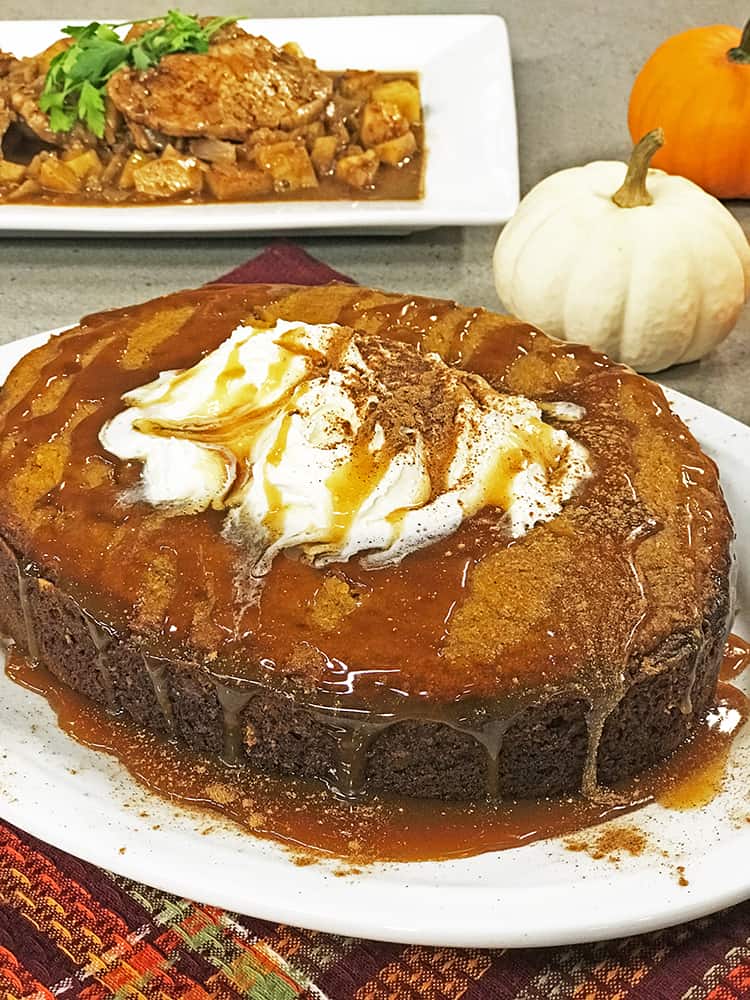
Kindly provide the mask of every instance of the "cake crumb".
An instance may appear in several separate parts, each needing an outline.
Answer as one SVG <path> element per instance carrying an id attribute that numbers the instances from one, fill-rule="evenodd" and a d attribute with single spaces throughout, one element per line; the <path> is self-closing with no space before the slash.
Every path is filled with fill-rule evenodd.
<path id="1" fill-rule="evenodd" d="M 120 855 L 124 855 L 126 853 L 126 849 L 127 850 L 125 846 L 123 846 L 119 848 L 119 853 Z"/>
<path id="2" fill-rule="evenodd" d="M 685 875 L 685 866 L 680 865 L 676 867 L 676 871 L 678 884 L 682 887 L 689 886 L 689 881 Z"/>

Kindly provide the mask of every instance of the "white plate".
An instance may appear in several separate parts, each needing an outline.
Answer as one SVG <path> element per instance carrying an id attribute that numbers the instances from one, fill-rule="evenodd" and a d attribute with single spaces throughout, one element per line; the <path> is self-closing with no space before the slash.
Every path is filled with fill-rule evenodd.
<path id="1" fill-rule="evenodd" d="M 418 201 L 356 201 L 163 205 L 132 207 L 0 205 L 0 231 L 52 235 L 107 233 L 151 235 L 180 234 L 359 231 L 380 232 L 407 232 L 442 225 L 494 225 L 508 220 L 518 205 L 517 139 L 510 53 L 505 23 L 500 16 L 427 16 L 264 19 L 239 22 L 249 31 L 266 36 L 277 45 L 294 39 L 323 69 L 372 68 L 387 71 L 418 70 L 425 113 L 426 158 L 425 197 Z M 66 21 L 0 21 L 2 48 L 19 56 L 36 54 L 58 38 Z"/>
<path id="2" fill-rule="evenodd" d="M 256 839 L 212 814 L 199 817 L 147 793 L 110 757 L 87 750 L 61 733 L 45 701 L 1 676 L 0 685 L 0 815 L 38 837 L 100 866 L 167 891 L 258 917 L 341 934 L 395 941 L 450 946 L 500 947 L 557 945 L 638 933 L 692 919 L 750 896 L 750 825 L 744 820 L 750 809 L 750 733 L 746 731 L 736 740 L 726 789 L 705 808 L 675 813 L 655 805 L 629 816 L 647 836 L 649 848 L 640 858 L 623 854 L 619 867 L 568 851 L 556 840 L 458 861 L 372 866 L 356 876 L 336 877 L 328 862 L 299 868 L 279 846 Z M 669 392 L 674 405 L 721 468 L 724 487 L 737 524 L 740 582 L 738 631 L 750 636 L 750 428 L 682 395 Z M 0 382 L 23 352 L 42 342 L 46 335 L 0 348 Z M 689 886 L 678 885 L 677 866 L 684 866 Z M 214 829 L 209 837 L 198 832 L 209 823 Z"/>

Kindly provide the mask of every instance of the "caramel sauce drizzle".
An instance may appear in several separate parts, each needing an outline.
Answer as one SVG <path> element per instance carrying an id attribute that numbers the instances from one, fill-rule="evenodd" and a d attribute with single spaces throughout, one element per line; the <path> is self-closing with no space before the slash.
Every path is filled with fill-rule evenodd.
<path id="1" fill-rule="evenodd" d="M 705 807 L 721 790 L 732 743 L 748 719 L 749 700 L 727 680 L 719 682 L 718 706 L 668 761 L 616 787 L 606 799 L 587 801 L 576 797 L 553 800 L 472 803 L 378 797 L 358 804 L 332 793 L 317 783 L 259 775 L 235 766 L 236 727 L 247 698 L 236 691 L 222 695 L 226 738 L 224 759 L 204 758 L 196 768 L 196 755 L 161 737 L 138 729 L 121 716 L 113 716 L 57 680 L 47 670 L 10 650 L 6 667 L 10 679 L 46 697 L 63 731 L 86 746 L 114 755 L 135 779 L 160 796 L 196 812 L 196 820 L 216 812 L 255 836 L 278 842 L 302 858 L 337 857 L 358 864 L 387 861 L 421 861 L 463 857 L 514 848 L 545 839 L 581 833 L 585 829 L 628 814 L 655 801 L 672 810 Z M 342 755 L 338 780 L 343 793 L 360 785 L 360 769 L 374 731 L 367 723 L 358 729 L 342 729 Z M 731 636 L 721 677 L 737 677 L 738 654 L 750 666 L 750 644 Z"/>
<path id="2" fill-rule="evenodd" d="M 17 588 L 24 626 L 26 645 L 30 658 L 35 662 L 39 660 L 39 649 L 29 602 L 27 582 L 29 578 L 21 564 L 20 560 L 16 559 Z"/>
<path id="3" fill-rule="evenodd" d="M 143 663 L 151 681 L 158 706 L 163 716 L 169 731 L 174 730 L 174 717 L 167 676 L 167 664 L 163 659 L 143 653 Z"/>
<path id="4" fill-rule="evenodd" d="M 726 645 L 721 674 L 723 680 L 730 681 L 741 674 L 750 667 L 750 643 L 734 634 L 730 634 Z"/>

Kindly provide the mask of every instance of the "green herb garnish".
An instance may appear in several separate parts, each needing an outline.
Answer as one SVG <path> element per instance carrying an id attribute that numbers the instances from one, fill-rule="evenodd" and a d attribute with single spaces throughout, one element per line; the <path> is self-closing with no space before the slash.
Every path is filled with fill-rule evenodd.
<path id="1" fill-rule="evenodd" d="M 97 137 L 102 138 L 104 133 L 106 84 L 111 75 L 125 65 L 142 71 L 157 64 L 165 55 L 180 52 L 206 53 L 212 36 L 221 28 L 237 21 L 232 17 L 216 17 L 202 25 L 196 16 L 185 14 L 178 10 L 170 10 L 159 25 L 130 42 L 124 42 L 114 30 L 143 22 L 128 22 L 121 24 L 103 24 L 92 22 L 85 26 L 67 26 L 62 32 L 72 38 L 74 42 L 51 60 L 39 102 L 40 108 L 49 115 L 51 130 L 66 133 L 80 120 Z"/>

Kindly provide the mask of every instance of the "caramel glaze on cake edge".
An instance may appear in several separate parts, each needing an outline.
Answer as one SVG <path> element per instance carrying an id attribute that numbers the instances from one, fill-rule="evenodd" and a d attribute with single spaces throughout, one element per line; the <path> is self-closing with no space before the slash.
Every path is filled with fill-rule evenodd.
<path id="1" fill-rule="evenodd" d="M 0 395 L 0 629 L 74 689 L 202 752 L 218 752 L 262 770 L 325 780 L 344 795 L 380 791 L 447 798 L 534 797 L 615 783 L 671 753 L 710 706 L 731 614 L 730 575 L 732 529 L 714 466 L 669 408 L 659 387 L 585 348 L 556 343 L 515 320 L 445 302 L 348 287 L 214 286 L 95 316 L 19 362 Z M 120 394 L 166 369 L 185 367 L 226 338 L 241 320 L 253 317 L 340 323 L 412 343 L 486 377 L 496 388 L 585 406 L 585 418 L 565 428 L 590 448 L 595 473 L 554 520 L 510 544 L 489 516 L 468 522 L 450 539 L 410 557 L 397 569 L 366 572 L 349 563 L 326 573 L 277 557 L 256 618 L 242 618 L 222 583 L 238 554 L 219 538 L 219 522 L 209 514 L 169 520 L 143 503 L 127 511 L 117 500 L 139 470 L 105 455 L 97 431 L 121 407 Z"/>

